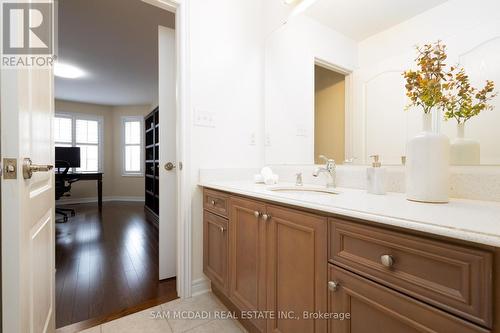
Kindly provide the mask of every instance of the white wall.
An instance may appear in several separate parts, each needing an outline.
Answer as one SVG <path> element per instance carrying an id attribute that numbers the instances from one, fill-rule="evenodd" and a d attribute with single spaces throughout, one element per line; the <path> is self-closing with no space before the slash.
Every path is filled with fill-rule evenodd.
<path id="1" fill-rule="evenodd" d="M 441 40 L 448 46 L 449 64 L 461 63 L 470 74 L 473 84 L 482 87 L 486 79 L 494 80 L 500 86 L 500 65 L 498 58 L 500 51 L 500 2 L 496 0 L 483 0 L 479 2 L 464 0 L 451 0 L 443 4 L 363 41 L 359 45 L 360 68 L 354 74 L 355 98 L 354 107 L 357 113 L 359 137 L 356 146 L 356 154 L 364 161 L 368 155 L 376 153 L 381 155 L 385 163 L 400 163 L 400 156 L 405 154 L 406 141 L 421 130 L 421 112 L 410 111 L 405 113 L 403 110 L 407 100 L 405 96 L 404 83 L 401 73 L 405 70 L 414 67 L 415 50 L 414 46 Z M 486 112 L 467 124 L 467 136 L 481 141 L 483 163 L 500 163 L 500 151 L 498 147 L 500 136 L 498 129 L 500 122 L 500 97 L 494 101 L 495 111 Z M 443 130 L 452 140 L 455 136 L 456 121 L 443 122 L 440 116 L 440 122 Z"/>
<path id="2" fill-rule="evenodd" d="M 357 43 L 341 34 L 304 15 L 295 17 L 286 24 L 268 36 L 266 42 L 265 84 L 265 108 L 266 112 L 265 121 L 265 163 L 270 164 L 314 164 L 314 67 L 316 59 L 342 68 L 348 71 L 353 71 L 357 66 Z"/>
<path id="3" fill-rule="evenodd" d="M 192 219 L 193 223 L 193 281 L 203 278 L 202 269 L 203 245 L 202 204 L 201 191 L 197 185 L 200 168 L 235 167 L 260 167 L 263 162 L 262 134 L 263 110 L 263 36 L 261 18 L 263 11 L 263 0 L 220 0 L 214 1 L 190 0 L 191 90 L 192 119 L 196 120 L 196 115 L 200 113 L 211 114 L 214 120 L 213 127 L 200 127 L 193 122 L 191 132 L 191 170 L 193 181 Z M 255 134 L 255 145 L 250 144 L 252 134 Z"/>

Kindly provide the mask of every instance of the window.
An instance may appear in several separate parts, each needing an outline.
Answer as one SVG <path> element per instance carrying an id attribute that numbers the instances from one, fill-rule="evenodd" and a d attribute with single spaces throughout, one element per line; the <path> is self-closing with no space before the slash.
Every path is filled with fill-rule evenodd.
<path id="1" fill-rule="evenodd" d="M 81 159 L 81 166 L 75 170 L 82 172 L 97 172 L 102 170 L 101 159 L 101 150 L 102 137 L 101 133 L 102 123 L 102 118 L 97 116 L 82 115 L 74 114 L 56 114 L 54 122 L 54 136 L 55 146 L 64 147 L 80 147 Z"/>
<path id="2" fill-rule="evenodd" d="M 142 117 L 122 117 L 123 139 L 124 148 L 123 155 L 123 175 L 143 175 L 142 146 L 142 133 L 143 121 Z"/>

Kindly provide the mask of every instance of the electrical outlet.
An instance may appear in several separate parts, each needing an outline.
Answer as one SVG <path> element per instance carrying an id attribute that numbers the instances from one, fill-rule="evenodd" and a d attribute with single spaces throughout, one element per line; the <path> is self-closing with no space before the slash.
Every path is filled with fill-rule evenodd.
<path id="1" fill-rule="evenodd" d="M 194 120 L 194 125 L 200 127 L 204 127 L 215 128 L 216 126 L 215 117 L 215 113 L 199 109 L 195 109 Z"/>
<path id="2" fill-rule="evenodd" d="M 295 134 L 299 137 L 307 137 L 307 131 L 304 127 L 298 126 L 297 129 L 297 134 Z"/>
<path id="3" fill-rule="evenodd" d="M 251 146 L 255 146 L 256 144 L 256 136 L 255 132 L 252 132 L 250 136 L 249 145 Z"/>
<path id="4" fill-rule="evenodd" d="M 266 133 L 265 138 L 265 145 L 266 147 L 270 147 L 271 145 L 271 137 L 269 133 Z"/>

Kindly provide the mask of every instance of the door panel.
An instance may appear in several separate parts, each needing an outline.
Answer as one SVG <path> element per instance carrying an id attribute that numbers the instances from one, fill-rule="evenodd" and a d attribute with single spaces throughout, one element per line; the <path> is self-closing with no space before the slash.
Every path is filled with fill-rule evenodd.
<path id="1" fill-rule="evenodd" d="M 288 209 L 268 205 L 267 212 L 270 217 L 268 221 L 268 291 L 267 296 L 268 309 L 276 314 L 285 312 L 299 319 L 278 316 L 268 321 L 268 332 L 298 333 L 305 332 L 326 332 L 327 327 L 325 320 L 312 320 L 304 319 L 304 312 L 311 313 L 326 312 L 327 306 L 327 273 L 326 269 L 327 255 L 327 222 L 325 218 Z"/>
<path id="2" fill-rule="evenodd" d="M 250 200 L 231 198 L 230 237 L 230 268 L 231 272 L 230 287 L 230 298 L 238 307 L 241 311 L 249 311 L 264 310 L 266 306 L 265 299 L 266 295 L 265 286 L 265 265 L 266 251 L 265 246 L 266 226 L 260 217 L 254 213 L 263 213 L 266 207 L 262 204 Z M 255 319 L 251 321 L 262 331 L 265 331 L 265 321 Z"/>
<path id="3" fill-rule="evenodd" d="M 33 267 L 30 278 L 30 302 L 32 305 L 32 332 L 45 332 L 50 321 L 53 309 L 52 298 L 53 291 L 52 282 L 54 271 L 51 269 L 52 265 L 50 261 L 52 250 L 51 245 L 54 242 L 52 229 L 53 225 L 53 215 L 52 210 L 31 229 L 30 248 L 31 266 Z"/>
<path id="4" fill-rule="evenodd" d="M 228 225 L 227 220 L 206 211 L 204 213 L 204 256 L 203 260 L 204 268 L 204 272 L 214 285 L 215 284 L 223 292 L 227 293 L 228 285 L 228 273 L 227 269 L 228 263 Z"/>
<path id="5" fill-rule="evenodd" d="M 159 173 L 159 280 L 176 277 L 177 261 L 177 190 L 177 182 L 179 175 L 176 170 L 167 171 L 164 166 L 169 162 L 175 163 L 177 152 L 176 115 L 176 53 L 175 30 L 160 26 L 159 31 L 159 120 L 159 137 L 160 145 L 159 149 L 160 159 L 159 168 L 155 171 Z"/>

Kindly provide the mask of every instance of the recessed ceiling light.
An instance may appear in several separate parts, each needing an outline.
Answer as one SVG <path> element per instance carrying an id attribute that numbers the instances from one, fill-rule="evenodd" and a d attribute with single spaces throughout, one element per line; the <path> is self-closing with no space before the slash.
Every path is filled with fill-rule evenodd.
<path id="1" fill-rule="evenodd" d="M 54 75 L 58 77 L 70 79 L 74 79 L 82 77 L 85 75 L 85 72 L 79 68 L 75 66 L 63 63 L 57 62 L 56 62 L 54 66 Z"/>

